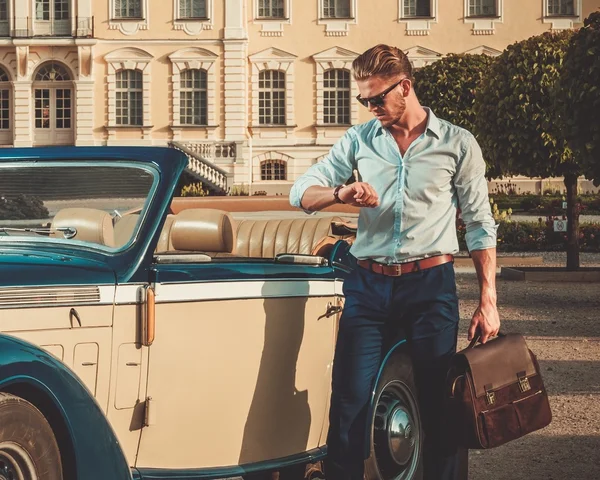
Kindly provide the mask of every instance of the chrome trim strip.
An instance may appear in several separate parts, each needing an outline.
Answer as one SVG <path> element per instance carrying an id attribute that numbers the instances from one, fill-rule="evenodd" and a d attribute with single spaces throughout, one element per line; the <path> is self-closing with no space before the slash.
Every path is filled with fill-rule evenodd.
<path id="1" fill-rule="evenodd" d="M 269 281 L 246 281 L 198 283 L 156 284 L 156 304 L 167 303 L 197 301 L 263 298 L 310 297 L 331 296 L 336 294 L 337 289 L 335 280 L 278 280 Z"/>
<path id="2" fill-rule="evenodd" d="M 113 304 L 114 286 L 108 286 L 69 286 L 37 287 L 18 287 L 0 288 L 0 308 L 11 308 L 41 306 L 86 305 L 90 305 Z"/>

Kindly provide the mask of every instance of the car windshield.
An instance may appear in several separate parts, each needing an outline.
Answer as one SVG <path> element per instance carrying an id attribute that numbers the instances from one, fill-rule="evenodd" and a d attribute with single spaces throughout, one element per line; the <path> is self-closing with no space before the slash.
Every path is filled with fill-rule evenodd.
<path id="1" fill-rule="evenodd" d="M 155 181 L 155 176 L 152 171 L 136 166 L 105 162 L 101 165 L 44 162 L 36 163 L 29 162 L 24 164 L 9 164 L 0 166 L 0 242 L 24 241 L 67 242 L 113 250 L 125 248 L 133 239 Z"/>

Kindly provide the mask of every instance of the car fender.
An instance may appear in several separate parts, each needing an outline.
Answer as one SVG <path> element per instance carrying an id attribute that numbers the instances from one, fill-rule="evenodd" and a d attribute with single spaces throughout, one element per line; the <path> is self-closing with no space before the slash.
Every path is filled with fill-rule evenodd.
<path id="1" fill-rule="evenodd" d="M 5 335 L 0 335 L 0 391 L 14 392 L 25 391 L 30 392 L 30 396 L 27 400 L 34 404 L 48 402 L 54 407 L 53 411 L 58 413 L 64 423 L 66 438 L 73 456 L 71 470 L 75 471 L 77 480 L 110 480 L 131 479 L 131 472 L 115 434 L 97 402 L 75 374 L 62 363 L 46 351 L 22 340 Z M 33 391 L 35 398 L 30 398 Z"/>

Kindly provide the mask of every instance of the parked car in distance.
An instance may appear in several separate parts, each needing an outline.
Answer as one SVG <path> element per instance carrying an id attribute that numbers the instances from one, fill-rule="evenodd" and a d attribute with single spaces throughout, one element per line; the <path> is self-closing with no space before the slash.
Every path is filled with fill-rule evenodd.
<path id="1" fill-rule="evenodd" d="M 331 373 L 338 322 L 343 306 L 343 280 L 354 265 L 348 252 L 354 233 L 339 211 L 310 216 L 289 211 L 256 214 L 262 199 L 219 198 L 172 200 L 188 158 L 173 148 L 67 147 L 61 148 L 0 150 L 0 478 L 32 480 L 214 479 L 274 472 L 302 477 L 306 467 L 326 457 Z M 382 361 L 370 408 L 368 479 L 421 479 L 421 428 L 411 368 L 404 338 L 398 338 Z"/>

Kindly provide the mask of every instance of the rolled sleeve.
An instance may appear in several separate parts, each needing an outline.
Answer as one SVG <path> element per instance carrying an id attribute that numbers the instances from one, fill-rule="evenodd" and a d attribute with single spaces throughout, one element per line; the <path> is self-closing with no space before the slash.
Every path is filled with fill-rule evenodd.
<path id="1" fill-rule="evenodd" d="M 312 186 L 319 186 L 332 187 L 345 183 L 351 176 L 355 163 L 355 143 L 356 137 L 353 129 L 349 129 L 341 139 L 336 142 L 326 157 L 320 162 L 313 165 L 300 177 L 295 182 L 291 189 L 289 197 L 290 204 L 295 207 L 302 208 L 301 202 L 304 194 L 307 189 Z"/>
<path id="2" fill-rule="evenodd" d="M 471 134 L 465 133 L 462 152 L 462 157 L 459 161 L 454 179 L 454 183 L 457 193 L 459 205 L 466 228 L 466 241 L 469 251 L 483 250 L 497 247 L 497 226 L 492 214 L 489 199 L 487 183 L 485 176 L 485 164 L 481 150 L 475 138 Z"/>

